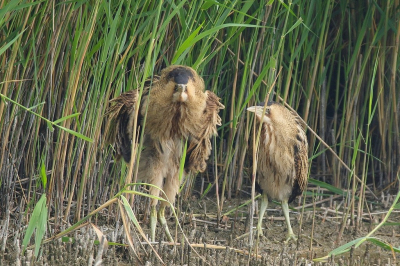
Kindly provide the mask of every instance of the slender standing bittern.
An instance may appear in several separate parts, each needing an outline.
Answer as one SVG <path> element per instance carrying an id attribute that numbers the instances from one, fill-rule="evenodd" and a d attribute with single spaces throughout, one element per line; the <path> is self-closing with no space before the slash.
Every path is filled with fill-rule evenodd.
<path id="1" fill-rule="evenodd" d="M 139 97 L 139 90 L 129 91 L 112 100 L 112 104 L 105 113 L 110 118 L 110 126 L 107 138 L 107 143 L 115 143 L 117 158 L 122 156 L 127 163 L 131 160 L 131 147 L 133 131 L 139 132 L 140 128 L 144 128 L 143 141 L 144 149 L 141 153 L 139 163 L 138 180 L 154 185 L 164 190 L 165 196 L 158 188 L 150 187 L 149 194 L 163 197 L 173 204 L 180 185 L 179 178 L 179 170 L 185 144 L 187 140 L 187 151 L 183 176 L 190 172 L 203 172 L 206 168 L 206 162 L 211 152 L 211 145 L 210 138 L 217 133 L 216 125 L 221 125 L 221 119 L 218 114 L 219 110 L 224 108 L 219 99 L 212 91 L 204 91 L 204 80 L 191 68 L 186 66 L 172 65 L 162 70 L 161 76 L 154 76 L 152 81 L 146 82 L 139 107 L 138 128 L 134 128 L 135 107 Z M 151 199 L 150 225 L 151 233 L 151 240 L 155 242 L 155 231 L 157 222 L 156 199 Z M 158 213 L 158 220 L 163 227 L 169 240 L 173 241 L 164 216 L 165 208 L 170 203 L 162 201 Z"/>
<path id="2" fill-rule="evenodd" d="M 286 242 L 291 239 L 296 240 L 296 236 L 294 234 L 290 224 L 288 203 L 291 202 L 306 189 L 308 177 L 308 144 L 306 135 L 297 113 L 289 110 L 282 105 L 275 102 L 268 102 L 265 112 L 263 114 L 264 103 L 259 106 L 251 106 L 247 110 L 255 113 L 257 124 L 261 122 L 262 124 L 257 163 L 257 181 L 262 190 L 262 198 L 257 229 L 259 235 L 262 235 L 262 220 L 268 205 L 268 199 L 281 201 L 282 208 L 288 228 L 288 234 Z"/>

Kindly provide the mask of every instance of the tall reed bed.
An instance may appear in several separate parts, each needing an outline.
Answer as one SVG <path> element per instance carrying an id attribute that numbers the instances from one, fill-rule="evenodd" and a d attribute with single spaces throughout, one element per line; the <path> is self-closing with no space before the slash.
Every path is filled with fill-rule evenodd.
<path id="1" fill-rule="evenodd" d="M 370 185 L 375 194 L 390 188 L 395 188 L 400 165 L 400 100 L 398 59 L 400 29 L 398 0 L 382 1 L 245 1 L 139 1 L 1 1 L 0 6 L 0 94 L 0 214 L 3 219 L 17 208 L 25 212 L 27 220 L 40 195 L 46 194 L 49 216 L 57 226 L 64 221 L 77 221 L 113 196 L 125 185 L 126 165 L 114 163 L 112 149 L 104 144 L 105 125 L 103 115 L 110 99 L 125 91 L 142 87 L 145 79 L 170 64 L 189 64 L 203 76 L 207 87 L 221 97 L 226 108 L 221 114 L 223 124 L 215 140 L 210 172 L 210 187 L 216 185 L 220 210 L 225 198 L 232 198 L 248 181 L 250 163 L 247 156 L 251 121 L 245 109 L 249 104 L 264 101 L 269 89 L 273 85 L 272 100 L 286 103 L 295 109 L 307 123 L 337 154 L 352 171 L 347 170 L 313 134 L 308 134 L 312 161 L 311 176 L 340 188 L 350 189 L 360 199 L 349 206 L 352 211 L 363 212 L 366 185 Z M 43 169 L 48 179 L 46 189 L 41 181 Z M 190 193 L 193 182 L 189 182 L 186 195 Z"/>

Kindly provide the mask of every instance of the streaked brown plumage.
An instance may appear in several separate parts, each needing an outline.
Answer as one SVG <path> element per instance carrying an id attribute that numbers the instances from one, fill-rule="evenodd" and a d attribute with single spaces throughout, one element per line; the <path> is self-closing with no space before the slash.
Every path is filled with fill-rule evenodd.
<path id="1" fill-rule="evenodd" d="M 152 82 L 146 82 L 139 108 L 138 126 L 144 127 L 144 148 L 140 156 L 138 178 L 143 182 L 150 183 L 164 190 L 168 200 L 173 204 L 180 185 L 179 180 L 179 168 L 186 139 L 188 142 L 184 176 L 190 172 L 203 172 L 206 168 L 206 162 L 211 152 L 211 145 L 210 138 L 217 133 L 216 125 L 221 125 L 221 119 L 218 114 L 219 110 L 224 108 L 219 99 L 212 91 L 204 91 L 204 81 L 192 68 L 185 66 L 173 65 L 163 69 L 160 76 L 154 76 Z M 131 160 L 131 145 L 133 133 L 134 120 L 135 105 L 139 96 L 139 90 L 134 90 L 127 92 L 112 100 L 112 104 L 105 113 L 110 118 L 110 126 L 107 138 L 107 143 L 115 143 L 117 157 L 122 156 L 127 163 Z M 151 235 L 152 241 L 155 241 L 156 213 L 157 200 L 152 198 L 150 219 Z M 164 215 L 165 206 L 169 206 L 168 202 L 161 202 L 158 214 L 159 221 L 163 226 L 170 241 L 172 241 Z M 150 187 L 150 194 L 165 197 L 158 189 Z"/>
<path id="2" fill-rule="evenodd" d="M 306 189 L 308 178 L 308 147 L 307 138 L 300 120 L 297 113 L 290 111 L 282 105 L 274 102 L 268 102 L 265 113 L 263 114 L 264 105 L 249 107 L 247 110 L 255 113 L 257 124 L 262 120 L 262 125 L 258 155 L 257 166 L 257 181 L 262 190 L 262 200 L 257 229 L 259 234 L 262 234 L 262 220 L 268 204 L 268 199 L 279 200 L 282 202 L 282 208 L 288 227 L 288 236 L 286 242 L 290 239 L 296 239 L 290 224 L 288 204 L 292 201 Z"/>

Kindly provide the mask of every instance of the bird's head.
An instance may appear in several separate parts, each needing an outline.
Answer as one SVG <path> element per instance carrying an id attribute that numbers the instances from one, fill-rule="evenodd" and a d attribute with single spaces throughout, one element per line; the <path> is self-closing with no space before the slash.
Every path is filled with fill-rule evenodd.
<path id="1" fill-rule="evenodd" d="M 261 103 L 256 106 L 252 106 L 248 108 L 247 107 L 247 111 L 255 113 L 257 120 L 269 124 L 285 123 L 286 120 L 287 122 L 287 116 L 288 110 L 282 105 L 278 103 L 271 101 L 270 100 L 265 108 L 265 113 L 264 111 L 264 107 L 265 103 Z"/>
<path id="2" fill-rule="evenodd" d="M 192 98 L 194 98 L 197 90 L 204 91 L 204 82 L 192 68 L 185 66 L 177 65 L 173 65 L 168 67 L 162 71 L 162 76 L 167 84 L 164 87 L 168 94 L 172 96 L 172 101 L 178 103 L 184 103 L 188 102 Z"/>

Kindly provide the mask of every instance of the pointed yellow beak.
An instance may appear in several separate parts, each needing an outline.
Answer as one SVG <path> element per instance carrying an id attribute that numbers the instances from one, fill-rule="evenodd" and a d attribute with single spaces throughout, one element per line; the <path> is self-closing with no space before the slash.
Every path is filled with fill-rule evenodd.
<path id="1" fill-rule="evenodd" d="M 187 85 L 185 84 L 178 84 L 176 85 L 178 92 L 180 92 L 181 93 L 186 91 Z"/>
<path id="2" fill-rule="evenodd" d="M 252 107 L 248 107 L 247 110 L 247 111 L 255 113 L 256 116 L 261 118 L 262 116 L 263 107 L 259 106 L 250 106 Z"/>
<path id="3" fill-rule="evenodd" d="M 178 101 L 180 102 L 184 102 L 186 101 L 188 97 L 186 89 L 187 89 L 187 85 L 185 84 L 177 84 L 176 86 L 177 92 L 178 90 L 179 96 Z"/>
<path id="4" fill-rule="evenodd" d="M 256 110 L 256 107 L 258 106 L 250 106 L 252 107 L 248 107 L 247 110 L 247 111 L 254 112 L 255 114 Z"/>

